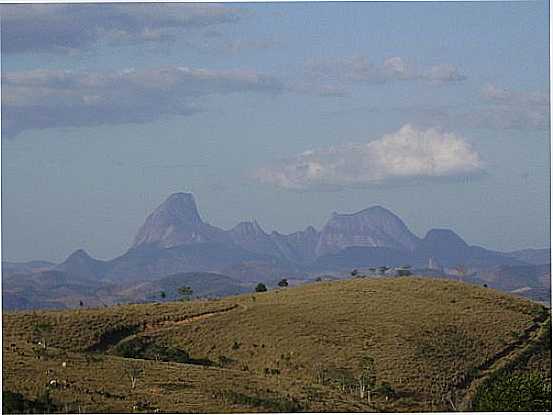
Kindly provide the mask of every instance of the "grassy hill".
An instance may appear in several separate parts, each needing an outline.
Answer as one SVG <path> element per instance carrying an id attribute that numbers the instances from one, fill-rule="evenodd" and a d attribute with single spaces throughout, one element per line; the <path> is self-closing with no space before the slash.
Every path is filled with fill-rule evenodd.
<path id="1" fill-rule="evenodd" d="M 448 410 L 470 408 L 479 386 L 508 367 L 514 370 L 539 372 L 550 382 L 551 351 L 544 338 L 550 312 L 539 304 L 489 289 L 451 281 L 423 278 L 386 278 L 319 282 L 297 287 L 225 298 L 217 301 L 200 301 L 116 306 L 102 309 L 4 313 L 4 391 L 15 393 L 29 405 L 45 399 L 46 389 L 57 408 L 86 412 L 123 412 L 138 411 L 184 412 L 403 411 Z M 369 385 L 370 399 L 358 389 L 360 378 Z M 131 384 L 129 372 L 140 372 L 134 389 Z M 43 338 L 48 345 L 46 352 L 36 342 Z M 52 379 L 56 385 L 47 388 Z"/>

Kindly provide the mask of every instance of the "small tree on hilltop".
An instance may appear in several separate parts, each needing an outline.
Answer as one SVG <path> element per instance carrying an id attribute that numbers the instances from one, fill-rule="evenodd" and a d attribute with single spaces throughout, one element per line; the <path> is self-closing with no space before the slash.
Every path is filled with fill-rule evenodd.
<path id="1" fill-rule="evenodd" d="M 265 292 L 267 291 L 267 287 L 262 283 L 258 283 L 256 287 L 255 288 L 255 292 Z"/>
<path id="2" fill-rule="evenodd" d="M 51 333 L 52 329 L 52 325 L 47 322 L 36 322 L 33 326 L 32 332 L 34 337 L 39 339 L 39 342 L 42 348 L 45 350 L 47 349 L 47 341 L 46 337 Z"/>
<path id="3" fill-rule="evenodd" d="M 178 289 L 178 293 L 180 294 L 182 298 L 180 299 L 183 301 L 188 301 L 190 300 L 193 293 L 193 291 L 191 287 L 185 286 Z"/>
<path id="4" fill-rule="evenodd" d="M 161 299 L 165 299 L 166 298 L 166 294 L 165 291 L 161 291 L 160 294 Z"/>
<path id="5" fill-rule="evenodd" d="M 288 282 L 286 278 L 283 278 L 283 279 L 279 281 L 278 286 L 281 287 L 286 287 L 288 286 Z"/>
<path id="6" fill-rule="evenodd" d="M 351 276 L 354 277 L 358 275 L 358 271 L 357 269 L 353 269 L 351 272 Z"/>

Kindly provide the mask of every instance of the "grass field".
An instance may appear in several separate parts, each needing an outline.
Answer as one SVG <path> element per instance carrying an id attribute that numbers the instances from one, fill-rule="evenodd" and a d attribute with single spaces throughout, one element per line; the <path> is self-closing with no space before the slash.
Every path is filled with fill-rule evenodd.
<path id="1" fill-rule="evenodd" d="M 407 278 L 363 279 L 314 283 L 298 287 L 226 298 L 221 300 L 117 306 L 108 308 L 61 311 L 5 313 L 3 321 L 4 334 L 4 391 L 21 393 L 26 399 L 35 400 L 53 379 L 58 385 L 47 389 L 61 409 L 85 412 L 171 412 L 416 411 L 457 409 L 472 389 L 506 361 L 518 362 L 519 369 L 531 368 L 542 372 L 550 380 L 550 352 L 531 347 L 549 314 L 549 310 L 538 304 L 489 289 L 452 281 L 411 277 Z M 359 391 L 359 378 L 369 372 L 370 398 Z M 139 364 L 137 386 L 132 388 L 129 373 Z M 45 357 L 36 343 L 43 338 L 48 345 Z M 187 363 L 177 363 L 179 356 L 187 356 Z M 129 353 L 145 359 L 124 358 Z"/>

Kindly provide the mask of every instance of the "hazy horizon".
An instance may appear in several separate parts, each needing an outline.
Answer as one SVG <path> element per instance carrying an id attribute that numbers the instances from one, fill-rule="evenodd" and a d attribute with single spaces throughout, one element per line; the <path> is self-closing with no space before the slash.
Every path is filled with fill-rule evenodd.
<path id="1" fill-rule="evenodd" d="M 266 232 L 290 233 L 311 226 L 320 229 L 333 212 L 352 213 L 377 204 L 393 211 L 419 238 L 432 228 L 451 228 L 470 244 L 503 251 L 550 246 L 549 4 L 542 1 L 478 3 L 297 3 L 16 5 L 0 6 L 2 33 L 2 248 L 4 261 L 50 260 L 58 263 L 80 247 L 101 260 L 123 254 L 147 216 L 173 192 L 193 192 L 203 221 L 227 230 L 241 221 L 256 219 Z"/>

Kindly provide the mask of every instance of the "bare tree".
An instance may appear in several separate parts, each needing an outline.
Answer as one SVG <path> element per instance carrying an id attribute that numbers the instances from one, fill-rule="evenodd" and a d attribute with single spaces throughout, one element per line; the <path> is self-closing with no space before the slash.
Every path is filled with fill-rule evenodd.
<path id="1" fill-rule="evenodd" d="M 363 399 L 366 392 L 368 403 L 371 404 L 371 394 L 376 386 L 376 371 L 374 363 L 374 359 L 371 357 L 365 357 L 361 363 L 361 367 L 362 371 L 358 378 L 359 390 L 360 394 L 360 398 Z"/>
<path id="2" fill-rule="evenodd" d="M 144 373 L 144 364 L 139 362 L 133 361 L 127 361 L 124 366 L 125 372 L 131 383 L 131 389 L 135 389 L 138 379 L 142 377 Z"/>
<path id="3" fill-rule="evenodd" d="M 322 365 L 321 363 L 316 363 L 315 367 L 314 368 L 315 375 L 315 379 L 318 384 L 320 384 L 324 385 L 326 381 L 326 377 L 327 371 Z"/>
<path id="4" fill-rule="evenodd" d="M 39 344 L 46 352 L 47 346 L 47 336 L 51 333 L 52 329 L 52 325 L 47 322 L 37 322 L 33 324 L 32 332 L 34 337 L 39 339 Z"/>

